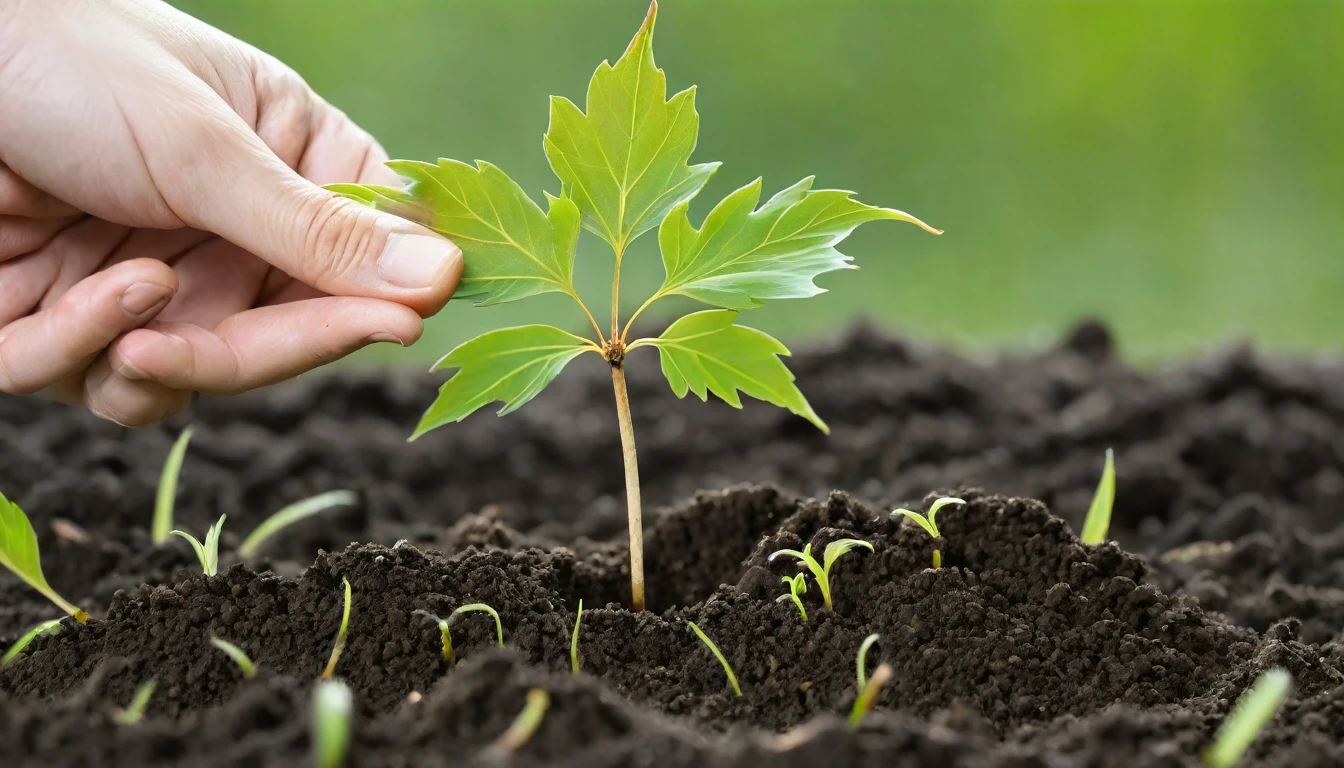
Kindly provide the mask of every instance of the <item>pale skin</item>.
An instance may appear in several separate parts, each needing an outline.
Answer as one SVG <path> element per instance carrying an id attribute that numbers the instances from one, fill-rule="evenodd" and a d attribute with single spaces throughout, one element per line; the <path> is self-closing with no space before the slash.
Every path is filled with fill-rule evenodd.
<path id="1" fill-rule="evenodd" d="M 156 0 L 0 0 L 0 391 L 16 394 L 43 393 L 129 427 L 151 423 L 185 410 L 193 393 L 234 394 L 284 380 L 379 341 L 409 345 L 422 334 L 422 320 L 442 308 L 458 285 L 462 256 L 454 244 L 410 222 L 360 206 L 321 189 L 322 184 L 351 181 L 396 184 L 377 142 L 275 59 Z"/>

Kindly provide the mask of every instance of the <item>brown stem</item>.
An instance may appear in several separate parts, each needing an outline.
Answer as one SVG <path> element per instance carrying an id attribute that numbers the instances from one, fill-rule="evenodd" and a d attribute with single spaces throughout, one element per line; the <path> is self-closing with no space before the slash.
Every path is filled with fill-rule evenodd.
<path id="1" fill-rule="evenodd" d="M 637 457 L 626 383 L 622 367 L 613 364 L 612 371 L 625 468 L 628 510 L 630 547 L 630 564 L 632 595 L 631 606 L 634 611 L 643 611 L 645 607 L 642 520 L 642 512 Z"/>

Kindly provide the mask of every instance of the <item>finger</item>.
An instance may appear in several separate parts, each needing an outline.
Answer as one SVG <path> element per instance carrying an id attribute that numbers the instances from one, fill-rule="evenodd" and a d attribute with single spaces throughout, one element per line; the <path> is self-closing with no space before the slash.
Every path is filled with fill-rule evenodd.
<path id="1" fill-rule="evenodd" d="M 227 318 L 254 307 L 269 268 L 267 264 L 229 242 L 219 238 L 212 238 L 180 256 L 173 264 L 180 286 L 172 303 L 155 318 L 160 322 L 187 323 L 211 330 Z"/>
<path id="2" fill-rule="evenodd" d="M 0 215 L 9 216 L 19 216 L 37 219 L 57 219 L 78 216 L 80 212 L 75 208 L 40 190 L 29 183 L 0 161 Z"/>
<path id="3" fill-rule="evenodd" d="M 392 342 L 409 345 L 419 338 L 424 326 L 415 312 L 399 304 L 373 299 L 349 297 L 327 297 L 250 310 L 231 317 L 212 332 L 195 325 L 159 323 L 129 333 L 108 349 L 112 369 L 131 381 L 154 381 L 168 388 L 215 394 L 235 394 L 284 380 L 341 358 L 371 343 Z"/>
<path id="4" fill-rule="evenodd" d="M 39 250 L 50 242 L 64 230 L 74 225 L 81 219 L 77 216 L 61 218 L 32 218 L 16 215 L 0 215 L 0 263 Z"/>
<path id="5" fill-rule="evenodd" d="M 172 390 L 156 382 L 129 380 L 114 371 L 106 356 L 99 356 L 84 376 L 79 377 L 76 395 L 73 399 L 74 404 L 82 405 L 97 416 L 127 427 L 137 427 L 152 424 L 182 412 L 190 406 L 192 392 Z"/>
<path id="6" fill-rule="evenodd" d="M 41 390 L 86 367 L 93 358 L 123 333 L 146 323 L 168 304 L 177 288 L 176 278 L 171 268 L 158 261 L 138 259 L 94 275 L 76 286 L 51 308 L 18 320 L 0 329 L 0 391 L 16 394 L 26 394 Z"/>

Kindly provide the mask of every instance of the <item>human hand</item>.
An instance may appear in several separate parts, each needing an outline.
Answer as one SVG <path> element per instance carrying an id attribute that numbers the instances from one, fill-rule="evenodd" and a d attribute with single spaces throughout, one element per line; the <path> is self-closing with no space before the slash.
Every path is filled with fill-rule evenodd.
<path id="1" fill-rule="evenodd" d="M 156 0 L 10 0 L 0 4 L 0 376 L 0 392 L 45 392 L 124 425 L 148 424 L 185 409 L 193 392 L 233 394 L 283 380 L 380 341 L 412 344 L 422 333 L 422 319 L 440 310 L 456 288 L 463 262 L 456 246 L 423 228 L 343 199 L 316 186 L 341 180 L 396 184 L 381 146 L 275 59 Z"/>

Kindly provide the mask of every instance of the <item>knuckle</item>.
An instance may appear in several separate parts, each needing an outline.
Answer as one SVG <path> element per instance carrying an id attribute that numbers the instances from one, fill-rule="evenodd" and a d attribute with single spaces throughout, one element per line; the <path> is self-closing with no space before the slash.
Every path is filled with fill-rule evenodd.
<path id="1" fill-rule="evenodd" d="M 346 287 L 360 283 L 361 275 L 381 251 L 388 235 L 381 223 L 381 217 L 375 212 L 362 207 L 333 193 L 316 198 L 307 217 L 308 224 L 304 243 L 303 278 L 309 285 L 325 289 L 328 285 L 339 284 Z"/>

